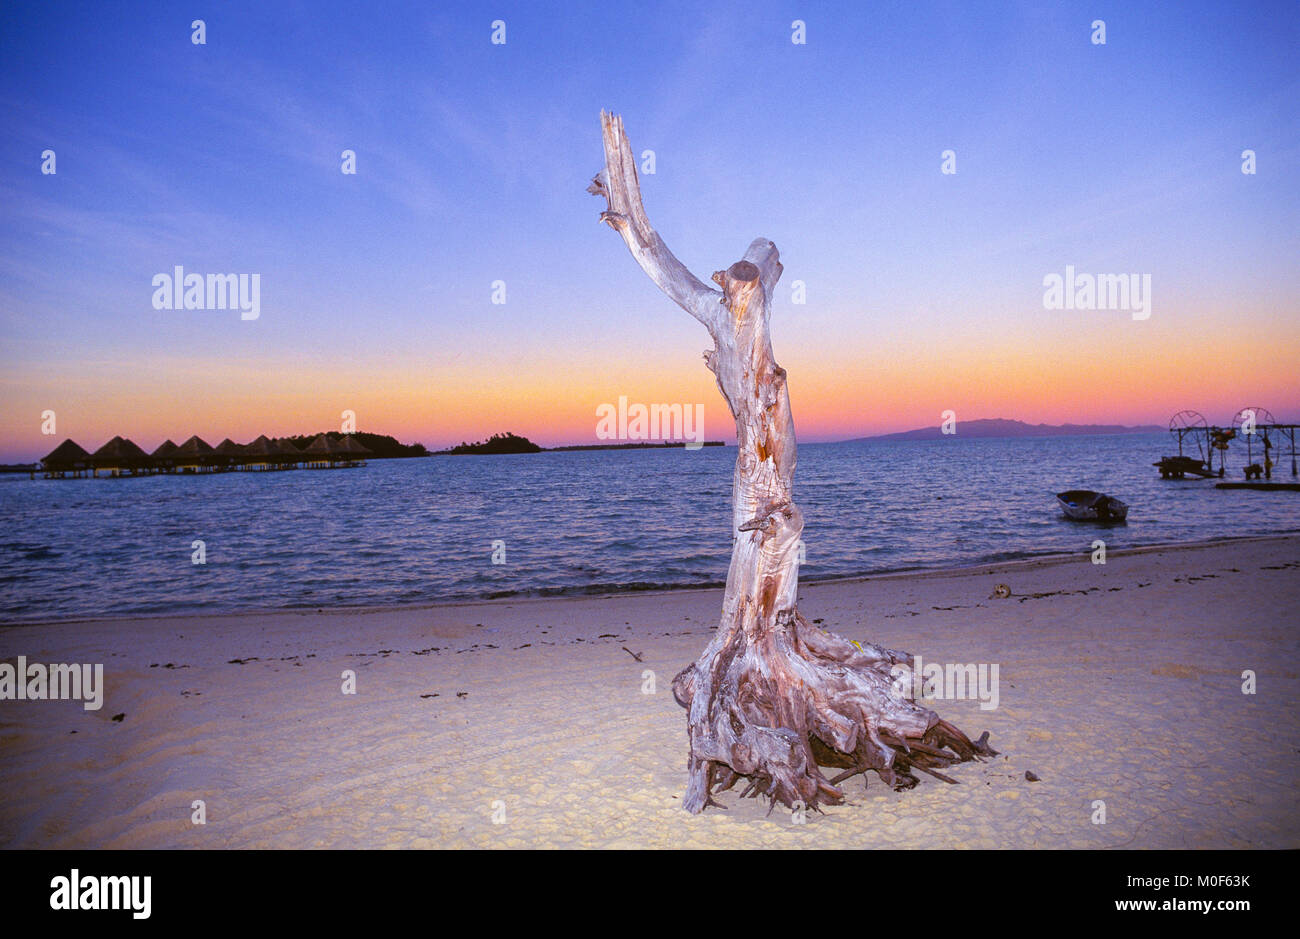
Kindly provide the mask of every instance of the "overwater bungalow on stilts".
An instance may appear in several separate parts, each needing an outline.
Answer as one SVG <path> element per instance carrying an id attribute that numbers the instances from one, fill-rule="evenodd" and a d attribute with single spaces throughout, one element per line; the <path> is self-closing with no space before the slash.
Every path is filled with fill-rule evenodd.
<path id="1" fill-rule="evenodd" d="M 366 465 L 366 457 L 373 455 L 373 451 L 367 448 L 349 435 L 345 435 L 336 445 L 337 452 L 342 456 L 342 465 L 347 467 L 362 466 Z"/>
<path id="2" fill-rule="evenodd" d="M 40 461 L 45 479 L 82 478 L 90 469 L 89 459 L 91 454 L 70 439 L 66 439 Z"/>
<path id="3" fill-rule="evenodd" d="M 133 476 L 148 472 L 152 466 L 149 455 L 133 442 L 120 436 L 115 436 L 88 458 L 93 476 L 98 477 L 101 471 L 109 477 Z"/>
<path id="4" fill-rule="evenodd" d="M 232 471 L 265 471 L 304 468 L 320 469 L 364 466 L 373 452 L 348 434 L 336 439 L 323 432 L 301 450 L 292 439 L 261 436 L 243 446 L 226 437 L 215 449 L 195 434 L 178 446 L 169 438 L 149 454 L 128 439 L 117 435 L 92 454 L 69 438 L 28 470 L 32 479 L 40 471 L 45 478 L 112 477 L 163 474 L 201 474 Z"/>
<path id="5" fill-rule="evenodd" d="M 244 447 L 235 443 L 230 439 L 226 438 L 214 448 L 210 458 L 217 472 L 224 472 L 242 469 L 246 456 Z"/>
<path id="6" fill-rule="evenodd" d="M 167 439 L 150 455 L 153 466 L 153 471 L 159 473 L 170 473 L 175 472 L 175 455 L 179 449 L 171 439 Z"/>
<path id="7" fill-rule="evenodd" d="M 339 455 L 335 444 L 327 435 L 322 433 L 309 444 L 302 452 L 304 469 L 324 469 L 334 467 L 338 461 Z"/>
<path id="8" fill-rule="evenodd" d="M 211 461 L 213 448 L 195 434 L 178 447 L 173 456 L 175 471 L 179 473 L 188 474 L 212 472 L 214 468 Z"/>
<path id="9" fill-rule="evenodd" d="M 302 452 L 294 442 L 287 438 L 273 438 L 272 443 L 281 449 L 283 462 L 279 468 L 286 469 L 299 469 L 302 459 Z"/>
<path id="10" fill-rule="evenodd" d="M 365 465 L 365 457 L 373 454 L 370 450 L 346 435 L 340 440 L 335 441 L 326 434 L 320 434 L 302 452 L 306 468 L 312 469 L 357 467 Z"/>
<path id="11" fill-rule="evenodd" d="M 264 435 L 261 435 L 244 447 L 244 469 L 251 471 L 268 471 L 288 468 L 288 460 L 291 455 L 286 453 L 279 444 Z"/>

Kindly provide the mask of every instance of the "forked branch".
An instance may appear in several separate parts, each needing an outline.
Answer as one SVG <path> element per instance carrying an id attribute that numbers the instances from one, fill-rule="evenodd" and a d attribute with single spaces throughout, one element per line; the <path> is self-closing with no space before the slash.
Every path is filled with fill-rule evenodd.
<path id="1" fill-rule="evenodd" d="M 676 258 L 650 224 L 643 207 L 635 160 L 620 117 L 601 110 L 601 116 L 606 168 L 594 177 L 587 191 L 606 198 L 608 208 L 599 218 L 620 233 L 640 267 L 669 297 L 712 331 L 721 323 L 720 302 L 724 296 L 700 281 Z"/>

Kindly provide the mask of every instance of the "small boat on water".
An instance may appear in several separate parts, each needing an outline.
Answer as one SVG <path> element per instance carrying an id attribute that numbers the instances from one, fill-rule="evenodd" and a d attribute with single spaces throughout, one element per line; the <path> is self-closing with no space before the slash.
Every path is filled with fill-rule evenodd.
<path id="1" fill-rule="evenodd" d="M 1117 522 L 1126 520 L 1128 505 L 1103 493 L 1086 490 L 1071 490 L 1059 493 L 1056 496 L 1066 517 L 1078 521 Z"/>

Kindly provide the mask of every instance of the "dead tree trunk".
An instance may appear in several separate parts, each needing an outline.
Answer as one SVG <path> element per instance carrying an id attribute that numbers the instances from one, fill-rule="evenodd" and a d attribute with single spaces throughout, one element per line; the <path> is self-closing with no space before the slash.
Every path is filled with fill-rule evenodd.
<path id="1" fill-rule="evenodd" d="M 711 795 L 746 779 L 745 796 L 762 794 L 791 807 L 843 802 L 840 781 L 870 768 L 896 789 L 916 785 L 913 768 L 952 782 L 935 768 L 993 753 L 982 736 L 977 744 L 911 698 L 911 656 L 868 644 L 855 644 L 809 624 L 796 608 L 802 516 L 791 495 L 797 450 L 784 370 L 775 362 L 768 334 L 772 293 L 783 270 L 773 241 L 754 239 L 742 259 L 712 276 L 720 291 L 707 286 L 685 269 L 650 225 L 642 204 L 634 157 L 619 117 L 601 112 L 606 166 L 588 189 L 609 202 L 600 219 L 618 231 L 645 273 L 674 301 L 706 326 L 715 346 L 703 355 L 735 419 L 738 451 L 733 483 L 733 548 L 719 628 L 701 657 L 674 678 L 673 695 L 688 712 L 689 760 L 683 807 L 695 814 L 716 803 Z M 828 780 L 819 764 L 846 770 Z"/>

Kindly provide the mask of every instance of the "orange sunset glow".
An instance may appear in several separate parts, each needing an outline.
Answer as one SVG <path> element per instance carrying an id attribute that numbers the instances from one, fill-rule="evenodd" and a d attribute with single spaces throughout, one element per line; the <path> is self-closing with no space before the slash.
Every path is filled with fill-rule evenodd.
<path id="1" fill-rule="evenodd" d="M 523 364 L 457 361 L 428 373 L 412 364 L 357 362 L 326 368 L 317 363 L 285 367 L 206 360 L 163 360 L 134 369 L 127 378 L 112 362 L 52 366 L 37 373 L 6 375 L 8 404 L 0 424 L 0 448 L 20 459 L 38 458 L 53 445 L 39 431 L 41 412 L 55 410 L 58 440 L 70 436 L 91 447 L 121 432 L 149 450 L 168 437 L 179 441 L 194 432 L 209 440 L 314 432 L 336 427 L 345 408 L 357 412 L 358 428 L 437 448 L 511 429 L 548 446 L 595 442 L 596 406 L 625 394 L 631 401 L 705 404 L 705 436 L 734 442 L 734 430 L 710 374 L 695 359 L 696 349 L 668 349 L 669 341 L 630 342 L 623 357 L 578 349 L 566 365 L 554 354 Z M 1125 324 L 1138 336 L 1129 344 L 1107 349 L 1113 333 L 1102 325 L 1072 333 L 1076 342 L 1056 341 L 1027 329 L 1004 336 L 962 336 L 934 343 L 894 338 L 881 347 L 819 348 L 814 339 L 795 336 L 781 362 L 787 369 L 800 439 L 821 442 L 937 425 L 943 410 L 954 409 L 959 420 L 1002 416 L 1034 423 L 1164 424 L 1172 413 L 1190 406 L 1224 423 L 1242 406 L 1261 405 L 1282 419 L 1296 410 L 1290 364 L 1300 360 L 1300 339 L 1287 329 L 1259 330 L 1243 342 L 1226 329 L 1195 335 L 1153 322 Z"/>

